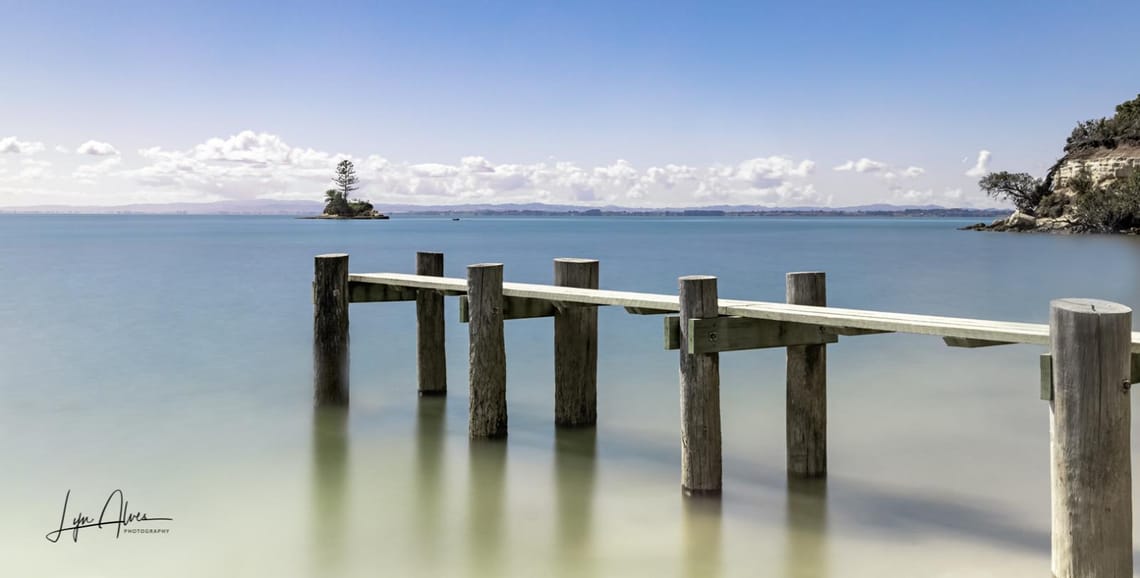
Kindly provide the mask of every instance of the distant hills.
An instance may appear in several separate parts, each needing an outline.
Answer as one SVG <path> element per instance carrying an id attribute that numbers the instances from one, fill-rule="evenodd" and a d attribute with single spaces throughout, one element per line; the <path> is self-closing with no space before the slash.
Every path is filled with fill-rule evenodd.
<path id="1" fill-rule="evenodd" d="M 959 216 L 980 217 L 1005 215 L 1009 210 L 987 209 L 950 208 L 937 205 L 909 205 L 873 204 L 842 207 L 769 207 L 758 205 L 723 205 L 671 208 L 624 207 L 613 205 L 597 206 L 533 203 L 439 205 L 379 204 L 374 207 L 385 214 L 426 215 L 458 215 L 503 214 L 547 215 L 566 214 L 604 215 L 797 215 L 854 214 L 916 216 Z M 0 213 L 101 214 L 276 215 L 310 216 L 320 214 L 324 203 L 315 201 L 233 200 L 210 203 L 136 204 L 113 206 L 72 206 L 52 205 L 0 208 Z"/>

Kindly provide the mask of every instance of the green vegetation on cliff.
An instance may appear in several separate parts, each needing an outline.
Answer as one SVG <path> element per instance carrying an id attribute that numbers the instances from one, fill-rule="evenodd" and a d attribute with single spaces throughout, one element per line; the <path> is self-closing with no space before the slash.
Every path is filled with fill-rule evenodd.
<path id="1" fill-rule="evenodd" d="M 1122 144 L 1140 144 L 1140 94 L 1135 99 L 1123 103 L 1117 106 L 1114 117 L 1094 119 L 1078 123 L 1068 138 L 1064 149 L 1066 153 L 1097 148 L 1114 148 Z"/>
<path id="2" fill-rule="evenodd" d="M 1070 183 L 1075 192 L 1073 216 L 1078 224 L 1078 230 L 1090 232 L 1133 232 L 1140 228 L 1140 171 L 1134 171 L 1126 178 L 1118 179 L 1107 186 L 1096 186 L 1086 170 Z"/>

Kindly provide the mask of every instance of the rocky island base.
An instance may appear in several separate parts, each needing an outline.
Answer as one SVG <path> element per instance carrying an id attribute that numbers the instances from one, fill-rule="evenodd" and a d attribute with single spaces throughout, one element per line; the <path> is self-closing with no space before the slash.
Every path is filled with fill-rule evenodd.
<path id="1" fill-rule="evenodd" d="M 298 219 L 311 220 L 387 220 L 391 218 L 387 215 L 376 212 L 374 214 L 368 215 L 356 215 L 346 216 L 325 214 L 314 216 L 298 217 Z"/>

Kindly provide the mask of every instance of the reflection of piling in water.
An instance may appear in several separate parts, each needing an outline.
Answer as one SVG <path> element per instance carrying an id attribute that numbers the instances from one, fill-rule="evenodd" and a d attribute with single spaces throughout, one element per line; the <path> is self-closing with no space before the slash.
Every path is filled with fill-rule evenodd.
<path id="1" fill-rule="evenodd" d="M 468 565 L 473 576 L 502 576 L 502 545 L 504 532 L 503 517 L 504 499 L 506 487 L 507 444 L 505 440 L 470 440 L 469 445 L 469 474 Z"/>
<path id="2" fill-rule="evenodd" d="M 323 407 L 314 410 L 313 418 L 312 451 L 313 499 L 312 505 L 316 574 L 324 575 L 341 566 L 344 552 L 344 517 L 347 495 L 348 453 L 348 438 L 347 434 L 348 414 L 346 409 L 338 407 Z"/>
<path id="3" fill-rule="evenodd" d="M 785 533 L 787 544 L 784 549 L 785 559 L 783 576 L 790 578 L 826 578 L 829 574 L 827 543 L 827 482 L 823 479 L 800 479 L 789 477 L 786 504 L 786 529 Z"/>
<path id="4" fill-rule="evenodd" d="M 722 502 L 718 496 L 695 496 L 682 500 L 683 520 L 683 576 L 691 578 L 715 578 L 723 574 L 722 561 Z"/>
<path id="5" fill-rule="evenodd" d="M 557 518 L 556 541 L 558 552 L 556 561 L 557 576 L 593 576 L 593 550 L 591 541 L 593 501 L 596 466 L 596 428 L 556 428 L 555 435 L 554 474 L 557 494 Z"/>
<path id="6" fill-rule="evenodd" d="M 442 466 L 444 461 L 445 443 L 446 397 L 421 397 L 417 408 L 416 437 L 416 477 L 414 485 L 417 496 L 417 506 L 413 523 L 416 527 L 417 545 L 420 550 L 420 559 L 433 563 L 427 567 L 433 568 L 439 557 L 440 542 L 439 535 L 441 516 L 441 504 Z"/>

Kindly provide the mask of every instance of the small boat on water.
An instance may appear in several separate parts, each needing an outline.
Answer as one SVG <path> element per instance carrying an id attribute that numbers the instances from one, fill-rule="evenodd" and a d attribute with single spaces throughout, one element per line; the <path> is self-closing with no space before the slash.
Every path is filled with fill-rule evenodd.
<path id="1" fill-rule="evenodd" d="M 458 217 L 454 217 L 453 219 L 452 217 L 452 221 L 458 221 L 462 220 Z"/>

